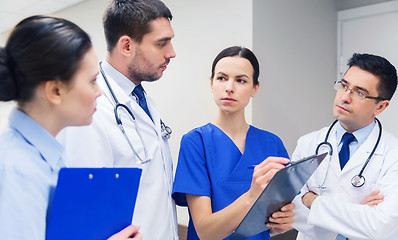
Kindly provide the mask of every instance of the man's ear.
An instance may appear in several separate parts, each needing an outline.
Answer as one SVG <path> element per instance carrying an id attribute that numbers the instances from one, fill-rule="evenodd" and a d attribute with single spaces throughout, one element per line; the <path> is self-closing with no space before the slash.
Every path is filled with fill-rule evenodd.
<path id="1" fill-rule="evenodd" d="M 62 92 L 61 88 L 66 86 L 59 80 L 53 80 L 51 81 L 46 81 L 44 84 L 44 94 L 47 99 L 52 103 L 56 105 L 60 104 L 62 101 Z"/>
<path id="2" fill-rule="evenodd" d="M 389 100 L 382 100 L 384 101 L 380 101 L 377 105 L 377 107 L 375 113 L 374 112 L 375 116 L 376 116 L 383 112 L 389 105 Z"/>
<path id="3" fill-rule="evenodd" d="M 117 43 L 117 48 L 120 53 L 125 56 L 129 56 L 134 53 L 134 47 L 136 43 L 135 42 L 133 39 L 126 35 L 124 35 L 120 37 Z"/>

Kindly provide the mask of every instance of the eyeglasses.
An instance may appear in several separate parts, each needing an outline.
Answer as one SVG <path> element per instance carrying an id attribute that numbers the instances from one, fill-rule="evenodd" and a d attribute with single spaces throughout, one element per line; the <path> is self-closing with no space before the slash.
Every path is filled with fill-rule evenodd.
<path id="1" fill-rule="evenodd" d="M 350 91 L 351 96 L 356 99 L 359 100 L 363 101 L 364 100 L 367 98 L 369 99 L 373 99 L 379 101 L 388 100 L 386 99 L 381 97 L 377 97 L 367 96 L 367 94 L 363 91 L 359 89 L 353 89 L 349 88 L 347 84 L 346 84 L 340 80 L 339 80 L 335 82 L 334 87 L 337 91 L 343 91 L 345 92 Z"/>

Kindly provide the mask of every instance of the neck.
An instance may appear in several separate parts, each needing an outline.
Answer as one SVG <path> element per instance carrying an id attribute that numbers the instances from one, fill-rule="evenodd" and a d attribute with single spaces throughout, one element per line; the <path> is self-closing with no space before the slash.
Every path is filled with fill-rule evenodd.
<path id="1" fill-rule="evenodd" d="M 108 53 L 105 59 L 111 66 L 126 77 L 136 85 L 140 84 L 140 82 L 134 79 L 131 79 L 130 75 L 129 77 L 129 68 L 128 59 L 124 58 L 116 53 L 108 52 Z"/>
<path id="2" fill-rule="evenodd" d="M 250 127 L 247 123 L 244 116 L 244 111 L 239 112 L 231 114 L 223 112 L 220 109 L 217 117 L 211 122 L 221 129 L 234 143 L 243 155 L 244 152 L 247 133 Z"/>
<path id="3" fill-rule="evenodd" d="M 244 112 L 229 114 L 219 110 L 219 111 L 216 117 L 212 122 L 212 123 L 218 127 L 228 135 L 231 136 L 237 136 L 242 134 L 245 136 L 250 126 L 249 125 L 246 121 L 244 116 Z"/>
<path id="4" fill-rule="evenodd" d="M 51 135 L 55 137 L 64 127 L 63 125 L 62 127 L 62 120 L 56 118 L 57 114 L 53 111 L 48 108 L 48 106 L 44 105 L 45 106 L 35 103 L 28 103 L 23 106 L 19 106 L 18 109 L 22 111 L 34 120 L 50 133 Z"/>

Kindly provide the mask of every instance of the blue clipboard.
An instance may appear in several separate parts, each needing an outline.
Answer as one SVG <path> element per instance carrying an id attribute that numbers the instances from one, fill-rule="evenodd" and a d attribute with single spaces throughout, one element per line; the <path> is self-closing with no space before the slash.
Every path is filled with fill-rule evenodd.
<path id="1" fill-rule="evenodd" d="M 131 224 L 135 204 L 142 170 L 137 168 L 62 168 L 59 173 L 58 182 L 55 191 L 52 206 L 49 206 L 49 217 L 46 232 L 46 240 L 89 240 L 103 240 L 108 238 Z"/>
<path id="2" fill-rule="evenodd" d="M 265 224 L 267 223 L 270 216 L 275 212 L 280 210 L 285 205 L 291 202 L 320 164 L 328 153 L 324 153 L 319 155 L 314 155 L 295 162 L 285 168 L 278 171 L 274 176 L 253 205 L 232 235 L 229 240 L 243 240 L 260 233 L 269 229 Z"/>

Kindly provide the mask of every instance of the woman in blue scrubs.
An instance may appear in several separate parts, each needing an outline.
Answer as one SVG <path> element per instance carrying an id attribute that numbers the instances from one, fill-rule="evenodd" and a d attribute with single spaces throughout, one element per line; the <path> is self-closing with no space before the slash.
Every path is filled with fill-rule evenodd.
<path id="1" fill-rule="evenodd" d="M 0 137 L 0 233 L 1 239 L 18 239 L 45 240 L 46 222 L 60 168 L 65 167 L 62 158 L 63 147 L 56 141 L 55 137 L 60 130 L 67 126 L 77 126 L 91 124 L 92 116 L 96 109 L 96 98 L 102 94 L 96 83 L 96 77 L 98 73 L 98 61 L 89 36 L 84 31 L 74 24 L 64 19 L 45 16 L 33 16 L 21 21 L 12 31 L 5 47 L 0 47 L 0 101 L 17 101 L 17 107 L 12 110 L 9 119 L 9 126 Z M 136 239 L 142 239 L 136 226 L 130 226 L 110 239 L 134 239 L 128 237 L 137 232 Z"/>
<path id="2" fill-rule="evenodd" d="M 179 206 L 188 206 L 190 217 L 188 229 L 188 239 L 226 239 L 236 228 L 267 184 L 277 171 L 284 168 L 284 164 L 289 163 L 288 154 L 281 140 L 274 134 L 251 126 L 246 122 L 244 113 L 245 109 L 251 98 L 255 96 L 259 87 L 259 65 L 255 56 L 249 49 L 235 46 L 225 49 L 219 53 L 213 62 L 211 80 L 211 88 L 215 102 L 219 108 L 218 113 L 213 121 L 201 127 L 192 130 L 183 136 L 181 143 L 179 156 L 173 191 L 173 197 Z M 267 226 L 271 227 L 271 231 L 278 232 L 284 232 L 292 227 L 294 203 L 283 207 L 281 211 L 273 214 Z M 265 231 L 249 239 L 270 239 L 269 232 Z M 250 166 L 255 166 L 253 170 Z"/>

